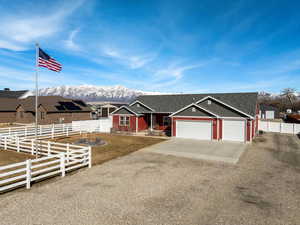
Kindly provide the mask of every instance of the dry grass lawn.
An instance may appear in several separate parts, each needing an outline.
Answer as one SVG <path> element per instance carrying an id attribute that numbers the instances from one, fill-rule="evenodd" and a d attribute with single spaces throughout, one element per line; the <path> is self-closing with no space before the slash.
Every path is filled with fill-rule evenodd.
<path id="1" fill-rule="evenodd" d="M 58 142 L 69 143 L 73 143 L 80 138 L 87 137 L 92 140 L 96 138 L 100 138 L 108 143 L 106 145 L 98 146 L 92 148 L 92 161 L 93 165 L 97 165 L 115 158 L 126 155 L 151 145 L 156 144 L 167 139 L 157 138 L 144 137 L 132 136 L 126 136 L 107 134 L 85 134 L 88 136 L 82 135 L 83 136 L 76 135 L 68 137 L 59 138 L 53 139 Z"/>
<path id="2" fill-rule="evenodd" d="M 9 164 L 16 163 L 24 161 L 28 159 L 33 159 L 36 157 L 29 154 L 23 153 L 19 153 L 15 151 L 6 150 L 2 150 L 1 148 L 0 153 L 0 166 L 8 165 Z"/>

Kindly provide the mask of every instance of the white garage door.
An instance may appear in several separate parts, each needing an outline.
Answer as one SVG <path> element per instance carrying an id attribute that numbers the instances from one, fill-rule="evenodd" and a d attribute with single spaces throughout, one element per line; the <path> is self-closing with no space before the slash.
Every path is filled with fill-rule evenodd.
<path id="1" fill-rule="evenodd" d="M 268 119 L 274 119 L 274 111 L 266 111 L 265 114 L 265 118 Z"/>
<path id="2" fill-rule="evenodd" d="M 235 141 L 239 141 L 244 142 L 245 140 L 245 121 L 243 120 L 223 120 L 223 130 L 222 134 L 223 140 Z"/>
<path id="3" fill-rule="evenodd" d="M 176 136 L 182 138 L 187 138 L 205 140 L 211 140 L 212 138 L 212 123 L 209 121 L 176 121 Z"/>

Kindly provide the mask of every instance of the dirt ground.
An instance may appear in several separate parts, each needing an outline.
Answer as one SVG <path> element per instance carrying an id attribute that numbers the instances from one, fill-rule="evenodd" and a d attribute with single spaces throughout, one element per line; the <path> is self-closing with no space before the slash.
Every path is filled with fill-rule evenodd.
<path id="1" fill-rule="evenodd" d="M 15 151 L 6 150 L 2 150 L 1 148 L 0 153 L 0 166 L 8 165 L 9 164 L 16 163 L 24 161 L 28 159 L 33 159 L 36 157 L 29 154 L 23 153 L 19 153 Z"/>
<path id="2" fill-rule="evenodd" d="M 10 225 L 15 224 L 106 224 L 115 225 L 120 224 L 141 225 L 145 224 L 166 225 L 277 225 L 299 225 L 300 217 L 299 211 L 300 205 L 300 141 L 296 136 L 277 134 L 265 134 L 261 137 L 258 137 L 248 148 L 237 165 L 222 164 L 145 152 L 141 150 L 129 155 L 93 167 L 42 186 L 35 186 L 29 191 L 24 190 L 5 194 L 0 197 L 0 224 Z"/>
<path id="3" fill-rule="evenodd" d="M 58 142 L 69 143 L 73 143 L 80 138 L 88 137 L 87 138 L 95 141 L 95 138 L 99 138 L 105 141 L 106 143 L 105 145 L 101 146 L 92 147 L 92 164 L 97 165 L 115 158 L 123 156 L 131 153 L 148 146 L 164 141 L 166 139 L 156 138 L 143 137 L 131 136 L 127 136 L 107 134 L 85 134 L 88 136 L 82 135 L 83 136 L 76 135 L 65 138 L 66 137 L 53 139 Z"/>

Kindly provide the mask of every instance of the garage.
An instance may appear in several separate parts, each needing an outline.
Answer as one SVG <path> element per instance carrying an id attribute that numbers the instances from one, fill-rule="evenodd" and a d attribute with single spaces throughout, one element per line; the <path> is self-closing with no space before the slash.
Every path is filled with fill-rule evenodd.
<path id="1" fill-rule="evenodd" d="M 176 123 L 176 136 L 182 138 L 186 138 L 204 140 L 211 140 L 212 138 L 212 122 L 210 121 L 193 121 L 181 120 L 177 120 Z"/>
<path id="2" fill-rule="evenodd" d="M 224 140 L 231 141 L 235 141 L 244 142 L 245 140 L 246 128 L 245 130 L 246 124 L 245 120 L 223 120 L 222 139 Z"/>

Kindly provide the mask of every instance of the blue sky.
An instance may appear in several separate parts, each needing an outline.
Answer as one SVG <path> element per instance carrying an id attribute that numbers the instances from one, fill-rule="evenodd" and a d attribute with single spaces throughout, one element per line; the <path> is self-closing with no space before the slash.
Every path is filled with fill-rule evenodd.
<path id="1" fill-rule="evenodd" d="M 147 91 L 196 93 L 205 92 L 215 92 L 260 91 L 277 92 L 286 87 L 298 88 L 300 83 L 300 1 L 232 1 L 210 0 L 195 1 L 183 0 L 179 1 L 151 0 L 62 0 L 42 1 L 0 0 L 0 80 L 0 88 L 9 87 L 13 89 L 34 89 L 35 42 L 39 42 L 43 50 L 63 64 L 63 72 L 56 73 L 40 69 L 40 87 L 50 87 L 60 85 L 75 85 L 88 84 L 104 86 L 121 85 L 131 88 Z"/>

